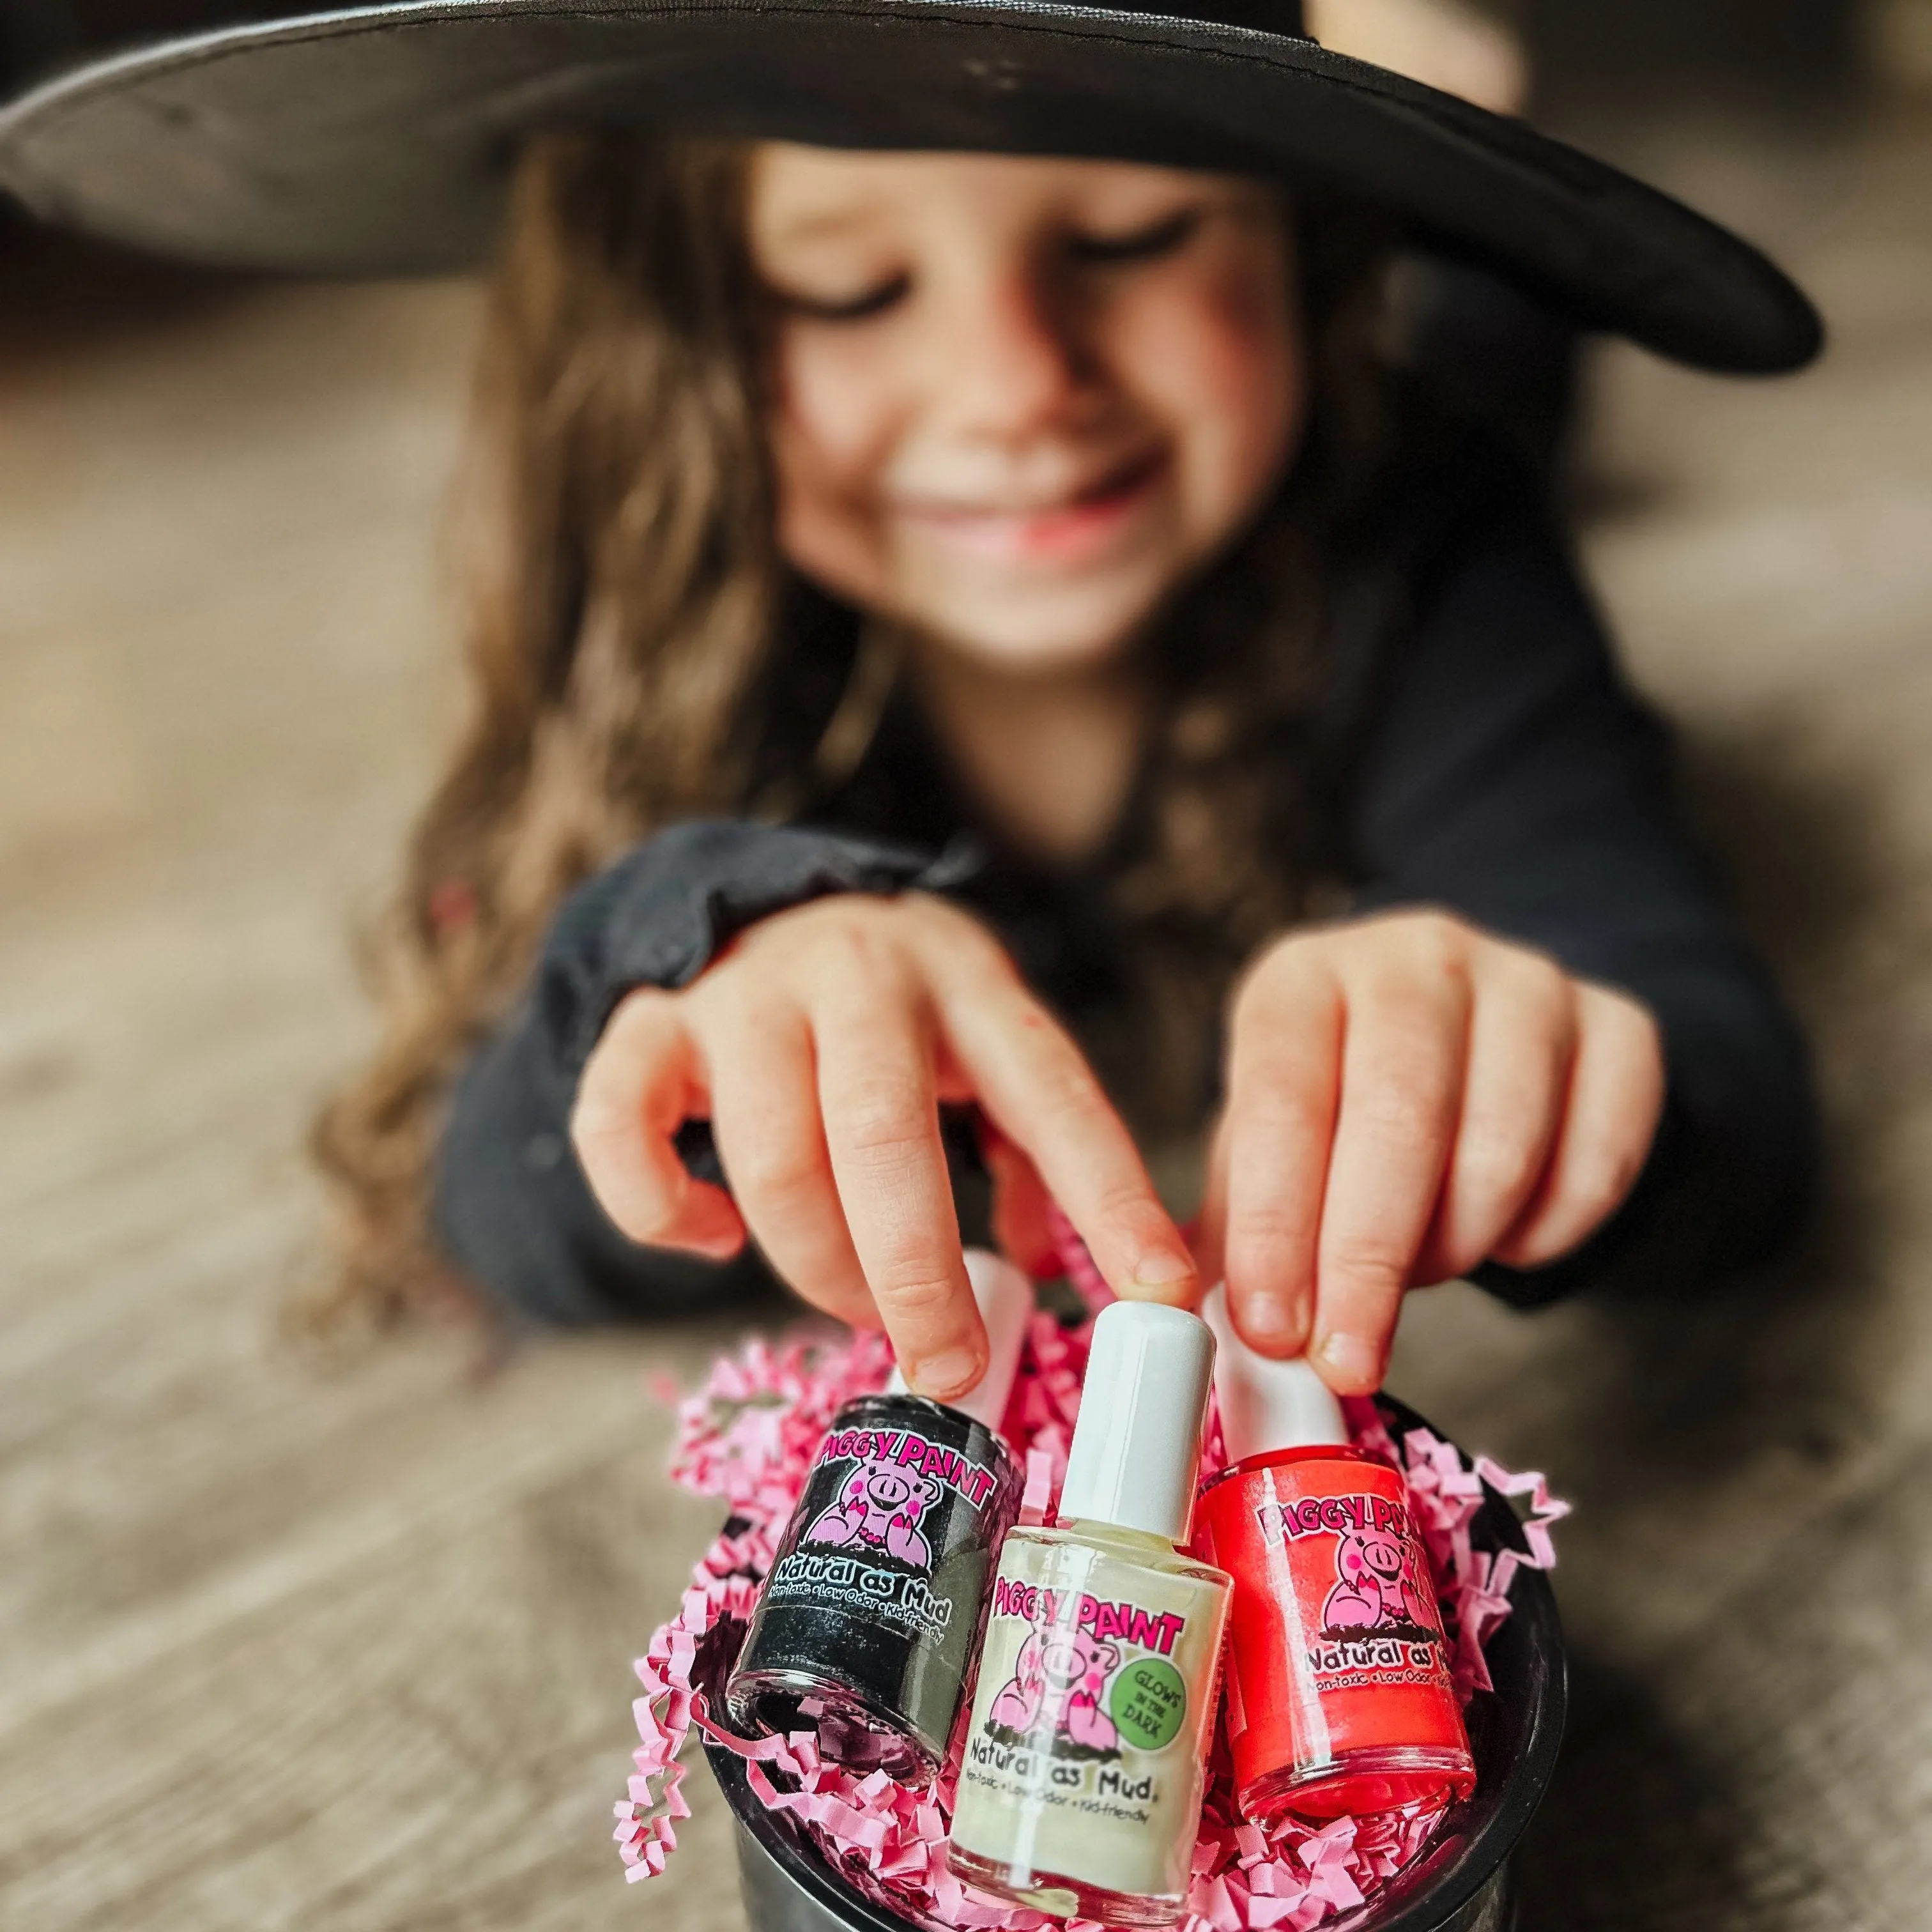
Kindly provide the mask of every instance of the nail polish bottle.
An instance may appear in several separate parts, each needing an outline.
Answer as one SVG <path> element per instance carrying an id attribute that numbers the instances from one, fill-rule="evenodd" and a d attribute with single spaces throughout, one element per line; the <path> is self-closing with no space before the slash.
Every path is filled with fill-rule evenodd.
<path id="1" fill-rule="evenodd" d="M 1166 1926 L 1182 1916 L 1203 1795 L 1229 1581 L 1222 1572 L 1184 1553 L 1198 1478 L 1200 1438 L 1215 1345 L 1196 1317 L 1155 1304 L 1118 1302 L 1099 1315 L 1055 1528 L 1017 1528 L 1007 1538 L 1000 1563 L 956 1788 L 948 1863 L 962 1880 L 1025 1907 L 1130 1928 Z"/>
<path id="2" fill-rule="evenodd" d="M 968 1250 L 965 1265 L 989 1341 L 987 1369 L 970 1393 L 946 1405 L 911 1394 L 896 1371 L 884 1390 L 844 1404 L 831 1423 L 775 1558 L 725 1694 L 733 1722 L 752 1734 L 818 1727 L 820 1750 L 855 1769 L 922 1777 L 943 1761 L 977 1650 L 993 1565 L 1020 1503 L 1024 1475 L 999 1431 L 1034 1301 L 1032 1283 L 1007 1261 L 984 1250 Z"/>
<path id="3" fill-rule="evenodd" d="M 1404 1479 L 1388 1466 L 1354 1449 L 1337 1400 L 1304 1359 L 1275 1361 L 1251 1351 L 1233 1330 L 1222 1288 L 1214 1288 L 1202 1307 L 1219 1342 L 1215 1381 L 1229 1466 L 1204 1486 L 1198 1504 L 1196 1547 L 1234 1578 L 1226 1682 L 1226 1720 L 1238 1802 L 1248 1820 L 1265 1826 L 1288 1811 L 1315 1820 L 1384 1809 L 1444 1792 L 1468 1796 L 1476 1778 L 1425 1548 L 1412 1522 Z"/>

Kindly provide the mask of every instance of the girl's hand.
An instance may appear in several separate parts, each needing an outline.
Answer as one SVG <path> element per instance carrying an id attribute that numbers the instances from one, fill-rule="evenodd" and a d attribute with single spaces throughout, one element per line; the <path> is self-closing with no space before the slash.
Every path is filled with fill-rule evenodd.
<path id="1" fill-rule="evenodd" d="M 1661 1108 L 1665 1078 L 1658 1028 L 1647 1010 L 1628 994 L 1570 976 L 1548 958 L 1434 911 L 1404 911 L 1296 932 L 1264 952 L 1238 989 L 1232 1019 L 1226 1104 L 1217 1133 L 1202 1224 L 1203 1278 L 1225 1271 L 1234 1318 L 1244 1337 L 1270 1356 L 1306 1353 L 1338 1393 L 1366 1394 L 1378 1388 L 1405 1289 L 1460 1276 L 1486 1258 L 1524 1268 L 1550 1262 L 1580 1243 L 1621 1203 L 1644 1164 Z"/>
<path id="2" fill-rule="evenodd" d="M 617 1226 L 634 1240 L 724 1259 L 740 1250 L 748 1229 L 778 1272 L 815 1306 L 858 1324 L 884 1324 L 911 1387 L 940 1400 L 970 1389 L 983 1370 L 986 1341 L 966 1276 L 936 1109 L 941 1101 L 976 1099 L 994 1125 L 1030 1159 L 1119 1294 L 1193 1305 L 1197 1273 L 1185 1242 L 1159 1202 L 1132 1140 L 1076 1046 L 1028 991 L 999 944 L 971 918 L 934 898 L 827 897 L 757 922 L 686 989 L 634 992 L 614 1011 L 581 1079 L 571 1130 L 590 1187 Z M 685 1118 L 709 1116 L 732 1194 L 689 1177 L 671 1140 Z"/>

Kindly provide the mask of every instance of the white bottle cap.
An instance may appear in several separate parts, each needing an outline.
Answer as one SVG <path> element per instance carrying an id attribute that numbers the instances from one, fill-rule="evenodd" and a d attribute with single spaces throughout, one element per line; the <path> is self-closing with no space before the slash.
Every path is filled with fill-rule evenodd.
<path id="1" fill-rule="evenodd" d="M 1058 1512 L 1060 1520 L 1087 1520 L 1150 1533 L 1177 1545 L 1187 1540 L 1198 1480 L 1201 1438 L 1215 1350 L 1214 1336 L 1200 1318 L 1180 1310 L 1151 1303 L 1120 1301 L 1105 1307 L 1094 1324 L 1083 1393 Z"/>
<path id="2" fill-rule="evenodd" d="M 1352 1439 L 1338 1400 L 1304 1357 L 1280 1360 L 1259 1354 L 1242 1340 L 1233 1326 L 1224 1285 L 1216 1285 L 1203 1300 L 1202 1313 L 1214 1334 L 1218 1346 L 1214 1378 L 1224 1444 L 1231 1463 L 1272 1450 L 1318 1444 L 1347 1445 Z"/>
<path id="3" fill-rule="evenodd" d="M 1029 1322 L 1035 1308 L 1034 1288 L 1028 1277 L 1009 1261 L 988 1251 L 968 1248 L 963 1258 L 988 1339 L 987 1366 L 980 1381 L 970 1390 L 944 1405 L 998 1432 L 1007 1404 Z M 885 1388 L 886 1394 L 902 1394 L 910 1392 L 902 1375 L 896 1366 Z"/>

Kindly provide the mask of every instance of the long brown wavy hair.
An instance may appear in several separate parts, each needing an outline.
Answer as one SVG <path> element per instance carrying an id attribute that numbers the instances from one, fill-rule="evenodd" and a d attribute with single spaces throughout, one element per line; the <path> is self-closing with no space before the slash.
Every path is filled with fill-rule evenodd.
<path id="1" fill-rule="evenodd" d="M 823 674 L 823 602 L 794 579 L 778 554 L 762 417 L 762 307 L 743 244 L 744 146 L 604 134 L 549 136 L 531 145 L 517 168 L 481 348 L 465 492 L 470 716 L 412 838 L 398 899 L 367 949 L 386 1026 L 378 1051 L 320 1114 L 314 1148 L 344 1212 L 344 1265 L 312 1314 L 387 1322 L 463 1292 L 436 1256 L 428 1222 L 429 1166 L 452 1076 L 523 990 L 553 911 L 574 884 L 668 821 L 712 813 L 805 813 L 865 751 L 854 689 L 871 680 L 864 653 L 848 650 L 829 686 Z M 1174 1114 L 1145 1070 L 1185 1064 L 1244 956 L 1303 910 L 1320 860 L 1308 763 L 1282 752 L 1310 731 L 1336 534 L 1369 492 L 1387 441 L 1386 388 L 1376 344 L 1384 232 L 1364 211 L 1311 199 L 1294 209 L 1310 406 L 1304 446 L 1276 497 L 1230 554 L 1180 594 L 1142 644 L 1160 702 L 1129 853 L 1110 888 L 1132 955 L 1138 1025 L 1105 1025 L 1088 1044 L 1102 1072 L 1149 1120 Z"/>

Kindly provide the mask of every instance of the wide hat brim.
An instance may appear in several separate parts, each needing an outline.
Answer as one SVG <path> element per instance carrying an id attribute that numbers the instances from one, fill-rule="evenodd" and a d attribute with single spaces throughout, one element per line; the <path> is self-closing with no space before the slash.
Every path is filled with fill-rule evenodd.
<path id="1" fill-rule="evenodd" d="M 1618 332 L 1675 360 L 1720 371 L 1774 374 L 1809 362 L 1822 339 L 1817 315 L 1798 289 L 1758 250 L 1673 200 L 1527 127 L 1291 34 L 1150 13 L 1035 0 L 413 0 L 205 34 L 110 59 L 52 80 L 0 112 L 0 182 L 45 217 L 146 249 L 224 266 L 331 274 L 431 273 L 471 267 L 488 255 L 509 164 L 521 140 L 542 129 L 591 124 L 790 140 L 830 146 L 1100 156 L 1268 175 L 1385 205 L 1424 242 L 1496 269 L 1585 326 Z"/>

